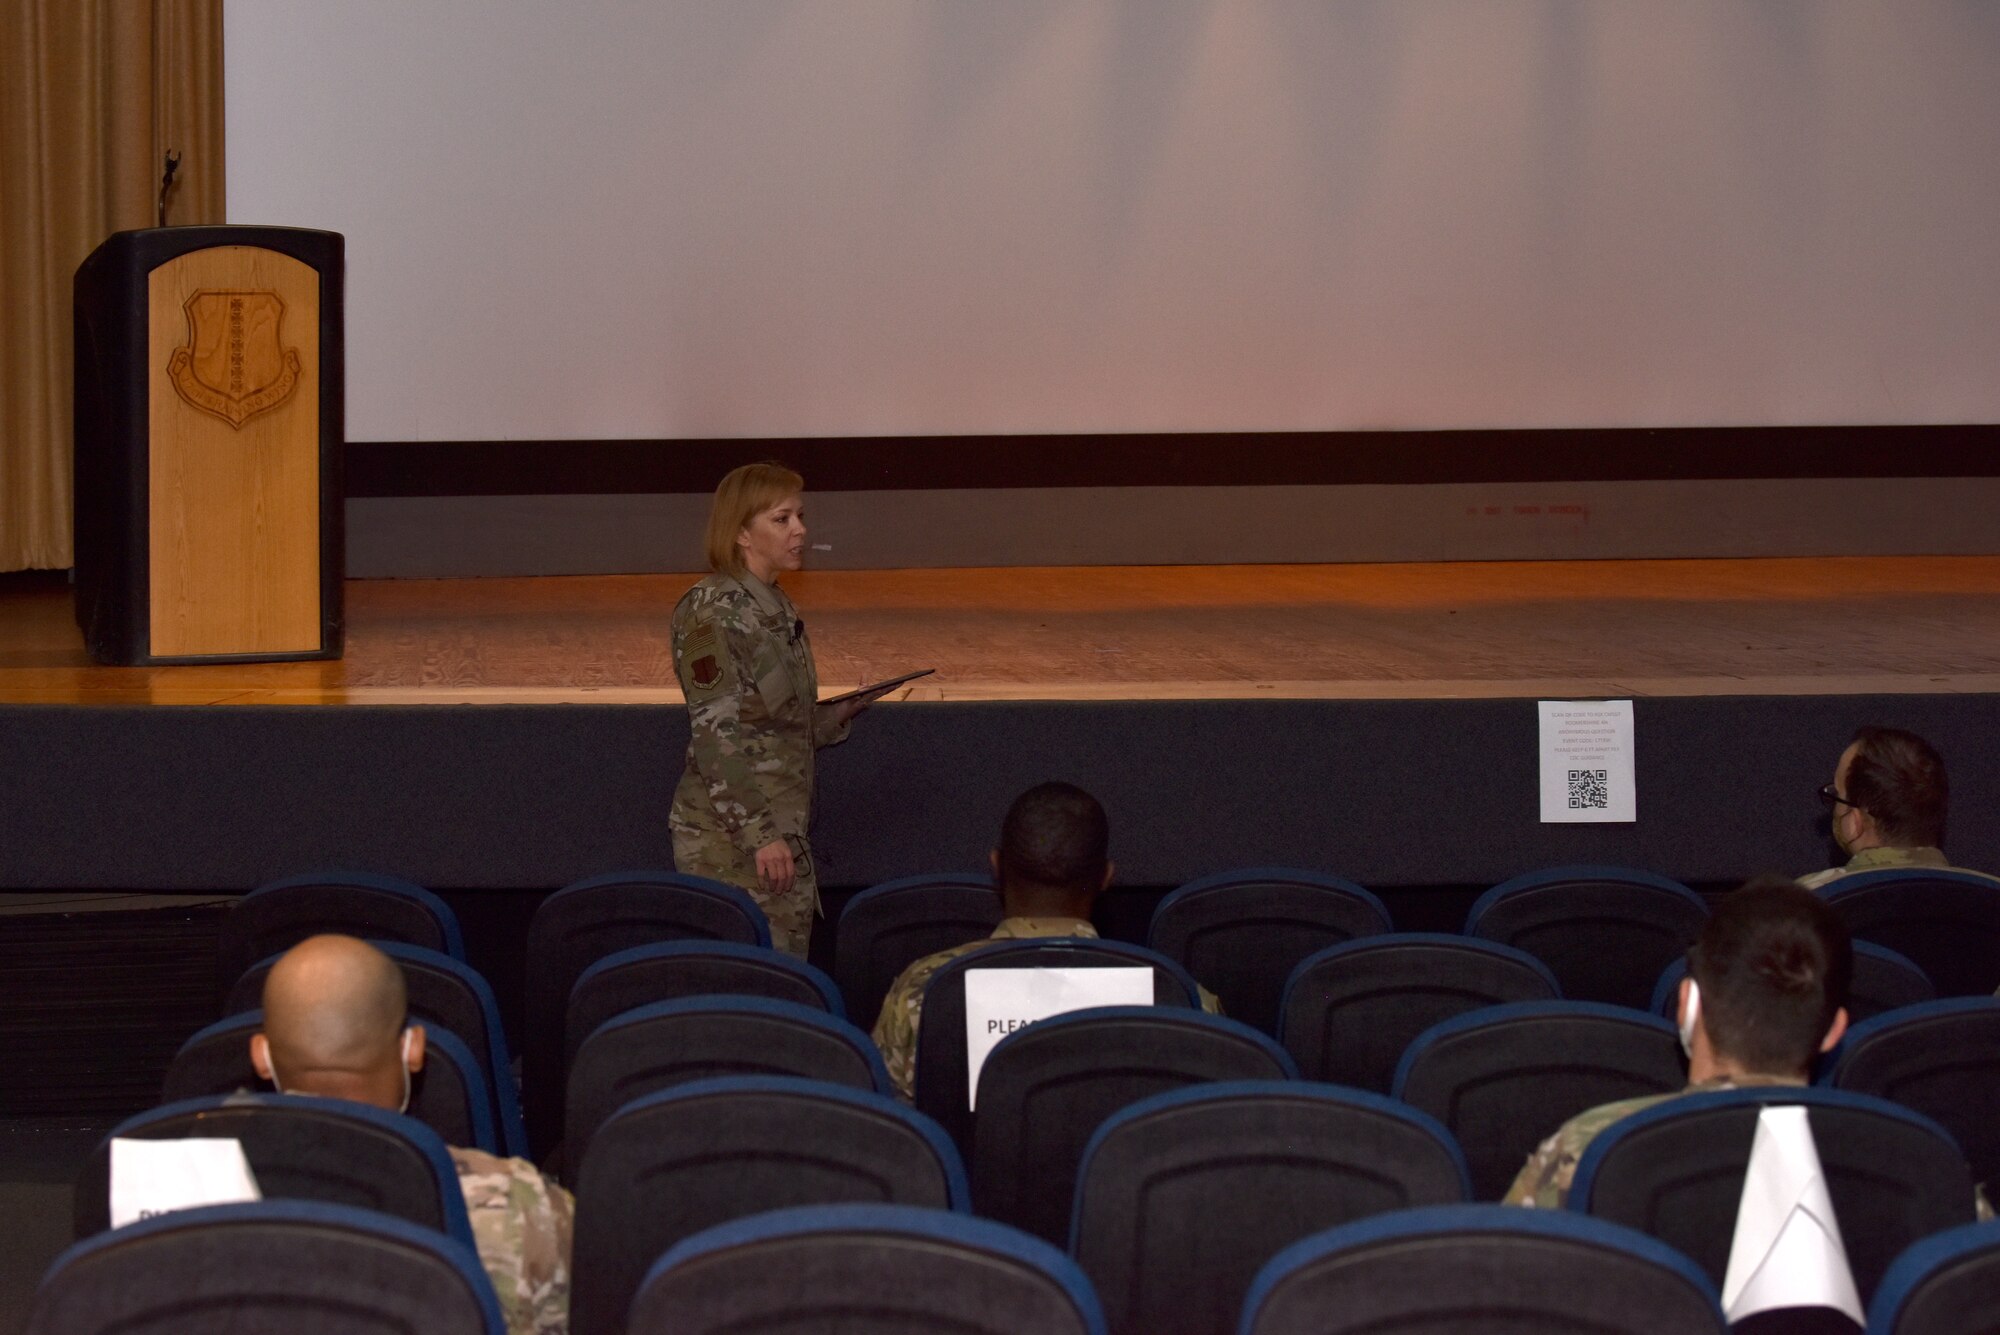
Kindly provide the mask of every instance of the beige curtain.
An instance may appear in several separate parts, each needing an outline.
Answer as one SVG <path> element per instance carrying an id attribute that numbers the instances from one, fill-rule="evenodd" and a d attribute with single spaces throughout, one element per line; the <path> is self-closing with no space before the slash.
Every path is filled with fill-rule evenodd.
<path id="1" fill-rule="evenodd" d="M 174 225 L 223 221 L 222 0 L 0 0 L 0 571 L 71 566 L 71 279 L 78 264 L 112 231 L 154 226 L 163 155 L 170 148 L 181 157 L 168 218 Z"/>

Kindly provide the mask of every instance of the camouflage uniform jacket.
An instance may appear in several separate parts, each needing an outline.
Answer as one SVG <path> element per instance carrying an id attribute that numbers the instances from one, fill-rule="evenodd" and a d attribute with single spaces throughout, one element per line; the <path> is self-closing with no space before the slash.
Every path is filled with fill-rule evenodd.
<path id="1" fill-rule="evenodd" d="M 672 658 L 690 709 L 690 741 L 686 769 L 674 795 L 673 820 L 683 826 L 722 832 L 748 854 L 783 836 L 805 836 L 811 817 L 814 749 L 843 739 L 848 731 L 830 712 L 816 709 L 817 679 L 811 649 L 796 609 L 785 593 L 747 573 L 737 577 L 717 572 L 696 583 L 677 605 L 672 618 Z"/>
<path id="2" fill-rule="evenodd" d="M 478 1150 L 450 1147 L 480 1259 L 492 1282 L 509 1335 L 567 1335 L 573 1222 L 573 1200 L 569 1192 L 545 1178 L 532 1164 L 520 1158 L 501 1158 Z"/>
<path id="3" fill-rule="evenodd" d="M 913 1101 L 916 1046 L 925 986 L 944 964 L 998 941 L 1063 937 L 1097 939 L 1098 933 L 1088 920 L 1064 917 L 1007 917 L 996 928 L 990 937 L 942 950 L 915 961 L 901 972 L 887 993 L 872 1034 L 900 1098 Z M 1204 988 L 1200 990 L 1202 1007 L 1212 1013 L 1220 1013 L 1219 1000 Z"/>
<path id="4" fill-rule="evenodd" d="M 1798 1078 L 1750 1075 L 1736 1076 L 1723 1075 L 1691 1084 L 1680 1093 L 1647 1096 L 1603 1104 L 1572 1117 L 1532 1153 L 1504 1197 L 1504 1203 L 1541 1208 L 1561 1208 L 1565 1205 L 1577 1164 L 1594 1137 L 1625 1117 L 1686 1094 L 1766 1086 L 1802 1086 L 1806 1083 Z"/>
<path id="5" fill-rule="evenodd" d="M 1910 848 L 1875 847 L 1856 852 L 1844 866 L 1825 870 L 1798 878 L 1798 883 L 1808 889 L 1815 889 L 1856 873 L 1887 869 L 1930 869 L 1951 871 L 1994 879 L 1989 874 L 1952 866 L 1939 848 L 1926 846 Z"/>

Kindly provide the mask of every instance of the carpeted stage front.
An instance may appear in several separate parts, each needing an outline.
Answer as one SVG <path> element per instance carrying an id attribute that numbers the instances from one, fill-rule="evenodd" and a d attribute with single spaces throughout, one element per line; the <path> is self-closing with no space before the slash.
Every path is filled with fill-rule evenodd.
<path id="1" fill-rule="evenodd" d="M 822 572 L 787 578 L 814 637 L 826 689 L 920 665 L 940 669 L 918 689 L 863 716 L 850 742 L 822 752 L 815 845 L 832 888 L 981 862 L 1010 796 L 1045 777 L 1071 778 L 1106 800 L 1122 883 L 1156 888 L 1236 865 L 1293 864 L 1338 872 L 1373 887 L 1476 886 L 1548 863 L 1630 863 L 1703 884 L 1824 865 L 1830 854 L 1815 790 L 1855 726 L 1880 721 L 1932 737 L 1953 765 L 1952 854 L 1972 866 L 2000 862 L 2000 557 L 1337 566 Z M 235 890 L 315 865 L 363 866 L 454 891 L 541 890 L 602 870 L 671 864 L 663 812 L 681 763 L 686 727 L 668 656 L 664 619 L 686 576 L 350 583 L 348 655 L 341 662 L 110 670 L 87 665 L 58 580 L 17 576 L 0 583 L 0 889 Z M 1536 698 L 1637 697 L 1638 821 L 1622 825 L 1540 825 L 1536 813 Z"/>

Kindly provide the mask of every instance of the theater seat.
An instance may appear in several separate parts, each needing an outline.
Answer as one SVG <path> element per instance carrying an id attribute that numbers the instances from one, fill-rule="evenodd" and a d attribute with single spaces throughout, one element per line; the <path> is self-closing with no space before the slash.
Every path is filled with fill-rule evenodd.
<path id="1" fill-rule="evenodd" d="M 859 892 L 845 904 L 835 924 L 834 975 L 846 1001 L 850 1016 L 861 1026 L 871 1028 L 895 979 L 907 965 L 937 951 L 990 936 L 1003 917 L 1003 907 L 990 872 L 924 874 L 887 881 Z"/>
<path id="2" fill-rule="evenodd" d="M 1684 1257 L 1645 1235 L 1583 1216 L 1486 1204 L 1430 1207 L 1380 1216 L 1319 1233 L 1282 1251 L 1255 1277 L 1238 1329 L 1244 1335 L 1537 1335 L 1543 1332 L 1588 1332 L 1592 1335 L 1721 1335 L 1728 1330 L 1713 1284 Z"/>
<path id="3" fill-rule="evenodd" d="M 1964 1152 L 1977 1181 L 2000 1187 L 2000 1036 L 2000 999 L 1962 997 L 1922 1003 L 1880 1015 L 1850 1028 L 1831 1058 L 1824 1083 L 1837 1089 L 1884 1098 L 1933 1119 L 1953 1135 Z"/>
<path id="4" fill-rule="evenodd" d="M 564 1059 L 566 1071 L 583 1039 L 605 1022 L 630 1009 L 651 1003 L 707 995 L 760 996 L 822 1010 L 838 1019 L 848 1018 L 839 991 L 824 973 L 801 960 L 770 949 L 717 941 L 673 941 L 629 948 L 596 961 L 578 977 L 566 1006 Z"/>
<path id="5" fill-rule="evenodd" d="M 1067 1239 L 1077 1170 L 1085 1145 L 1110 1114 L 1149 1096 L 1203 1082 L 1296 1079 L 1296 1067 L 1273 1039 L 1245 1025 L 1194 1009 L 1152 1006 L 1111 1006 L 1059 1014 L 1012 1033 L 994 1048 L 981 1070 L 971 1163 L 974 1199 L 979 1212 L 1059 1244 Z"/>
<path id="6" fill-rule="evenodd" d="M 1868 1335 L 1989 1335 L 1995 1329 L 1995 1314 L 2000 1312 L 2000 1222 L 1988 1221 L 1945 1230 L 1914 1243 L 1896 1258 L 1883 1278 L 1868 1311 Z"/>
<path id="7" fill-rule="evenodd" d="M 1113 1335 L 1200 1335 L 1231 1330 L 1251 1281 L 1261 1267 L 1286 1246 L 1323 1229 L 1397 1209 L 1467 1201 L 1470 1186 L 1462 1156 L 1446 1131 L 1430 1117 L 1378 1095 L 1301 1082 L 1240 1081 L 1198 1085 L 1142 1100 L 1108 1117 L 1082 1152 L 1068 1246 L 1098 1290 Z"/>
<path id="8" fill-rule="evenodd" d="M 1685 1086 L 1685 1067 L 1674 1025 L 1645 1012 L 1584 1002 L 1561 1001 L 1502 1005 L 1471 1012 L 1433 1026 L 1410 1045 L 1393 1082 L 1395 1096 L 1436 1118 L 1450 1131 L 1467 1157 L 1475 1198 L 1494 1202 L 1502 1197 L 1532 1150 L 1571 1116 L 1599 1104 L 1638 1096 L 1676 1092 Z"/>
<path id="9" fill-rule="evenodd" d="M 1185 884 L 1163 898 L 1152 915 L 1147 945 L 1181 963 L 1201 984 L 1219 996 L 1226 1014 L 1268 1033 L 1275 1033 L 1285 981 L 1300 961 L 1322 948 L 1391 931 L 1389 910 L 1374 894 L 1343 878 L 1293 868 L 1261 867 L 1224 872 Z"/>
<path id="10" fill-rule="evenodd" d="M 110 1143 L 112 1139 L 230 1138 L 239 1141 L 265 1198 L 299 1199 L 370 1209 L 448 1234 L 471 1246 L 472 1236 L 456 1173 L 443 1140 L 416 1119 L 350 1101 L 291 1095 L 236 1095 L 183 1100 L 132 1116 L 107 1133 L 82 1166 L 73 1198 L 75 1236 L 86 1238 L 110 1228 Z"/>
<path id="11" fill-rule="evenodd" d="M 971 1198 L 958 1152 L 939 1128 L 891 1097 L 794 1078 L 753 1076 L 694 1081 L 636 1100 L 615 1111 L 592 1138 L 576 1181 L 577 1213 L 570 1328 L 573 1335 L 617 1335 L 642 1277 L 659 1256 L 686 1238 L 724 1222 L 778 1208 L 845 1203 L 893 1204 L 965 1211 Z"/>
<path id="12" fill-rule="evenodd" d="M 26 1335 L 184 1335 L 188 1332 L 282 1331 L 286 1335 L 359 1335 L 421 1332 L 425 1335 L 504 1335 L 505 1328 L 490 1282 L 471 1248 L 436 1232 L 373 1211 L 316 1202 L 268 1200 L 176 1212 L 141 1221 L 77 1244 L 57 1258 L 41 1282 L 25 1327 Z"/>
<path id="13" fill-rule="evenodd" d="M 1154 1005 L 1185 1008 L 1199 1006 L 1199 987 L 1179 964 L 1158 953 L 1125 943 L 1091 938 L 1041 938 L 995 942 L 951 961 L 938 969 L 925 988 L 916 1049 L 914 1104 L 944 1127 L 965 1154 L 971 1150 L 973 1120 L 968 1099 L 969 1081 L 965 1026 L 965 973 L 972 968 L 1127 968 L 1141 966 L 1153 969 Z"/>
<path id="14" fill-rule="evenodd" d="M 647 1094 L 688 1082 L 722 1076 L 781 1075 L 821 1081 L 886 1094 L 890 1081 L 870 1037 L 850 1024 L 815 1009 L 759 997 L 708 996 L 658 1003 L 628 1011 L 597 1029 L 580 1046 L 567 1088 L 568 1130 L 564 1146 L 566 1162 L 579 1163 L 597 1129 L 619 1108 Z"/>
<path id="15" fill-rule="evenodd" d="M 536 909 L 527 934 L 522 1053 L 525 1114 L 531 1143 L 537 1156 L 545 1155 L 563 1138 L 564 1018 L 568 997 L 578 977 L 598 959 L 635 946 L 683 939 L 724 941 L 761 948 L 770 946 L 769 925 L 758 906 L 739 889 L 703 878 L 664 871 L 629 871 L 588 878 L 551 893 Z"/>
<path id="16" fill-rule="evenodd" d="M 2000 882 L 1965 872 L 1917 869 L 1883 869 L 1841 877 L 1817 891 L 1845 921 L 1854 937 L 1896 950 L 1916 963 L 1929 977 L 1942 997 L 1992 994 L 2000 984 Z"/>
<path id="17" fill-rule="evenodd" d="M 1396 1067 L 1408 1045 L 1431 1025 L 1472 1010 L 1512 1002 L 1555 1000 L 1561 993 L 1548 967 L 1524 952 L 1477 938 L 1433 933 L 1395 933 L 1369 937 L 1321 950 L 1300 963 L 1285 984 L 1277 1036 L 1298 1063 L 1303 1077 L 1385 1093 L 1391 1088 Z"/>
<path id="18" fill-rule="evenodd" d="M 442 899 L 420 886 L 400 878 L 346 870 L 325 870 L 287 877 L 256 888 L 237 901 L 223 918 L 217 950 L 221 987 L 225 989 L 259 961 L 284 951 L 313 935 L 333 933 L 365 939 L 398 941 L 464 959 L 462 936 L 456 917 Z"/>
<path id="19" fill-rule="evenodd" d="M 893 1335 L 1103 1335 L 1105 1327 L 1095 1295 L 1074 1262 L 1050 1245 L 989 1220 L 902 1206 L 850 1205 L 779 1210 L 709 1229 L 675 1246 L 648 1273 L 632 1306 L 628 1335 L 823 1335 L 830 1330 Z"/>
<path id="20" fill-rule="evenodd" d="M 1566 998 L 1640 1008 L 1648 1007 L 1660 972 L 1694 941 L 1709 913 L 1705 901 L 1682 884 L 1645 871 L 1605 866 L 1564 866 L 1527 873 L 1489 889 L 1469 910 L 1464 933 L 1518 948 L 1548 964 Z"/>
<path id="21" fill-rule="evenodd" d="M 1684 1253 L 1719 1285 L 1726 1273 L 1744 1179 L 1761 1109 L 1767 1106 L 1805 1106 L 1856 1287 L 1865 1305 L 1894 1257 L 1918 1238 L 1973 1219 L 1974 1193 L 1969 1167 L 1948 1133 L 1928 1119 L 1881 1099 L 1811 1087 L 1760 1087 L 1689 1095 L 1660 1103 L 1614 1123 L 1593 1140 L 1577 1164 L 1568 1201 L 1571 1209 L 1642 1230 Z"/>

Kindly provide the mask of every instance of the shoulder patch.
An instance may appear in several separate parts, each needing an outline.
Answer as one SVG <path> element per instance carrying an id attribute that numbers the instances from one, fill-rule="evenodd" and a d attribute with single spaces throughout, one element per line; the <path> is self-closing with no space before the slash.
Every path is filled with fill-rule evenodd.
<path id="1" fill-rule="evenodd" d="M 707 700 L 720 692 L 729 678 L 727 650 L 712 622 L 702 621 L 691 630 L 681 646 L 680 658 L 684 668 L 686 693 L 691 701 Z"/>

